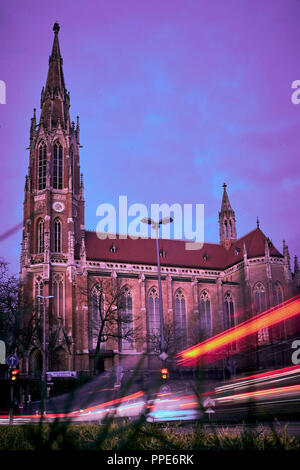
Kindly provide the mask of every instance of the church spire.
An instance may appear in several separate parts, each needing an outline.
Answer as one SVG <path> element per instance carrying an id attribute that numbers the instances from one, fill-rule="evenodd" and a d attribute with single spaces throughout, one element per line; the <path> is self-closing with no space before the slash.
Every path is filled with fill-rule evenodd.
<path id="1" fill-rule="evenodd" d="M 69 109 L 70 107 L 70 99 L 69 94 L 66 89 L 63 70 L 63 60 L 61 56 L 58 35 L 60 28 L 58 23 L 56 22 L 53 27 L 54 35 L 53 45 L 51 54 L 49 58 L 49 64 L 47 78 L 45 88 L 42 89 L 41 100 L 41 119 L 48 131 L 56 130 L 59 121 L 63 129 L 68 130 L 70 123 Z"/>
<path id="2" fill-rule="evenodd" d="M 221 212 L 228 211 L 232 211 L 233 213 L 231 206 L 227 192 L 226 187 L 227 189 L 227 184 L 225 183 L 222 185 L 223 189 L 223 195 L 222 199 Z"/>
<path id="3" fill-rule="evenodd" d="M 228 249 L 230 247 L 231 241 L 235 241 L 237 237 L 236 232 L 236 228 L 235 213 L 232 208 L 229 199 L 227 192 L 227 186 L 225 182 L 223 185 L 223 195 L 222 199 L 221 210 L 219 213 L 219 223 L 220 243 L 225 244 Z"/>
<path id="4" fill-rule="evenodd" d="M 52 52 L 49 58 L 49 66 L 46 84 L 45 91 L 54 92 L 59 92 L 63 96 L 66 91 L 64 79 L 63 68 L 62 66 L 63 62 L 60 51 L 58 35 L 60 28 L 58 23 L 55 23 L 53 27 L 54 35 L 54 39 L 53 43 Z"/>

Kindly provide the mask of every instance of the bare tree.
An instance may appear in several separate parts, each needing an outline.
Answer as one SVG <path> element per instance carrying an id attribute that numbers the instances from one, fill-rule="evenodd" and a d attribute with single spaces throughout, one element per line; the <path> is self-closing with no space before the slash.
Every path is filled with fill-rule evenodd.
<path id="1" fill-rule="evenodd" d="M 179 329 L 177 325 L 169 319 L 164 323 L 164 350 L 168 355 L 170 359 L 175 356 L 178 352 L 187 347 L 187 329 Z M 161 339 L 160 332 L 159 331 L 148 334 L 148 343 L 150 351 L 160 355 L 161 349 Z"/>
<path id="2" fill-rule="evenodd" d="M 140 332 L 139 319 L 136 315 L 133 320 L 132 297 L 129 285 L 121 285 L 120 279 L 111 277 L 107 278 L 99 277 L 96 282 L 83 294 L 87 296 L 89 308 L 91 313 L 90 331 L 92 339 L 96 343 L 95 348 L 95 366 L 100 354 L 101 346 L 105 343 L 112 342 L 117 343 L 120 347 L 125 342 L 132 343 L 141 339 Z"/>
<path id="3" fill-rule="evenodd" d="M 40 325 L 39 312 L 35 311 L 33 304 L 27 299 L 25 295 L 20 296 L 20 286 L 17 278 L 9 273 L 8 264 L 4 259 L 0 259 L 0 339 L 5 341 L 8 352 L 12 352 L 17 351 L 21 357 L 27 352 L 34 336 L 40 337 Z"/>

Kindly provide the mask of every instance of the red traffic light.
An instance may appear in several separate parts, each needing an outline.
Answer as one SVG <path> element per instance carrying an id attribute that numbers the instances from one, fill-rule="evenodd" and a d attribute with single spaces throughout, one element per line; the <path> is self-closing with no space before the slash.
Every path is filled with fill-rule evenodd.
<path id="1" fill-rule="evenodd" d="M 168 377 L 169 372 L 167 368 L 163 368 L 161 369 L 160 370 L 161 374 L 161 378 L 163 379 L 167 379 Z"/>
<path id="2" fill-rule="evenodd" d="M 12 369 L 10 372 L 10 376 L 12 381 L 15 381 L 18 377 L 20 371 L 18 370 L 20 369 Z"/>

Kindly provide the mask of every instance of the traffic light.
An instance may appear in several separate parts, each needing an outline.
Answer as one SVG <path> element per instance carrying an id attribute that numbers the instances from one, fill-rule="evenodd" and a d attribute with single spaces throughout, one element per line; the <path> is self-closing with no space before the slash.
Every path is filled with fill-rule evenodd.
<path id="1" fill-rule="evenodd" d="M 19 373 L 20 372 L 19 369 L 10 369 L 9 373 L 11 381 L 16 381 L 18 379 Z"/>
<path id="2" fill-rule="evenodd" d="M 161 378 L 164 380 L 166 380 L 168 378 L 169 374 L 169 372 L 167 368 L 164 368 L 160 369 L 161 374 Z"/>

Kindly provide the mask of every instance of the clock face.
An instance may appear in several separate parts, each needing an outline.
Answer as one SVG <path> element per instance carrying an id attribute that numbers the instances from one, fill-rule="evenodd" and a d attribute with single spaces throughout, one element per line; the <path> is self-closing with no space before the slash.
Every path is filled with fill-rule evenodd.
<path id="1" fill-rule="evenodd" d="M 54 202 L 52 206 L 54 210 L 54 211 L 58 212 L 62 212 L 64 209 L 64 204 L 61 202 Z"/>

